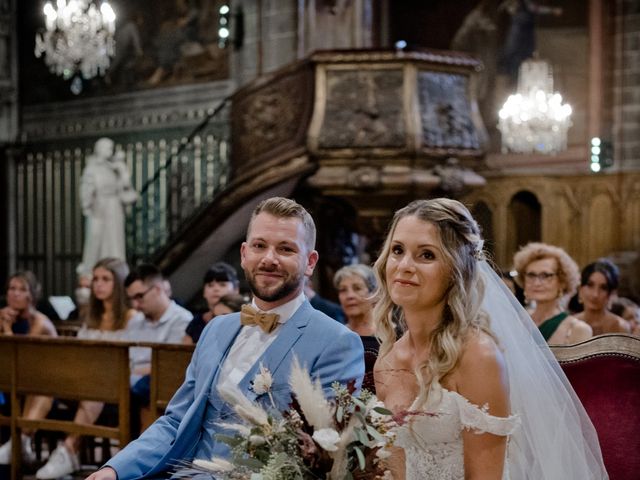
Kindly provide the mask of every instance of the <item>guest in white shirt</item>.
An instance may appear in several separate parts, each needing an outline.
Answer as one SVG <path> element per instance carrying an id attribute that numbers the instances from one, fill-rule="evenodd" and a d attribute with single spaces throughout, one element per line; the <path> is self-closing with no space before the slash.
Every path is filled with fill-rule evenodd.
<path id="1" fill-rule="evenodd" d="M 140 264 L 125 278 L 125 286 L 131 306 L 143 314 L 132 318 L 128 330 L 128 340 L 133 341 L 163 343 L 181 343 L 185 329 L 193 317 L 191 313 L 169 298 L 165 285 L 165 281 L 160 271 L 156 266 L 149 264 Z M 151 348 L 133 347 L 130 349 L 131 385 L 132 436 L 138 435 L 140 422 L 136 417 L 142 407 L 148 406 L 150 390 Z"/>

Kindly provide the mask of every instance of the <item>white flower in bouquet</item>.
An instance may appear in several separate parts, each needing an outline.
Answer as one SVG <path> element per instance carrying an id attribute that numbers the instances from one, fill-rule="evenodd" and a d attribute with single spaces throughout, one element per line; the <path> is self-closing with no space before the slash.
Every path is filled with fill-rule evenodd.
<path id="1" fill-rule="evenodd" d="M 197 459 L 193 461 L 194 466 L 206 470 L 213 472 L 230 472 L 235 469 L 235 465 L 230 462 L 220 458 L 214 458 L 216 459 L 210 460 Z"/>
<path id="2" fill-rule="evenodd" d="M 227 422 L 218 424 L 232 434 L 217 435 L 217 440 L 226 443 L 230 448 L 230 462 L 219 459 L 210 461 L 195 460 L 191 466 L 210 472 L 219 480 L 302 480 L 319 479 L 342 480 L 347 478 L 380 479 L 385 473 L 383 459 L 390 455 L 387 449 L 393 442 L 391 412 L 384 408 L 371 393 L 365 390 L 358 393 L 355 380 L 344 385 L 336 382 L 332 385 L 332 394 L 327 399 L 323 386 L 311 377 L 295 356 L 289 379 L 293 400 L 288 410 L 279 413 L 272 400 L 270 409 L 257 400 L 251 401 L 236 387 L 227 385 L 218 389 L 222 398 L 232 406 L 238 417 L 239 423 Z M 272 374 L 262 364 L 252 383 L 252 391 L 259 395 L 268 394 L 271 398 Z"/>
<path id="3" fill-rule="evenodd" d="M 258 446 L 263 445 L 267 442 L 264 436 L 260 435 L 250 435 L 249 438 L 249 443 L 254 446 Z"/>
<path id="4" fill-rule="evenodd" d="M 335 452 L 338 448 L 338 444 L 340 440 L 340 434 L 336 430 L 329 428 L 324 428 L 315 431 L 312 436 L 313 440 L 317 442 L 320 447 L 329 452 Z"/>
<path id="5" fill-rule="evenodd" d="M 262 395 L 270 392 L 272 386 L 273 380 L 271 372 L 260 363 L 259 372 L 255 376 L 252 383 L 252 388 L 254 392 L 258 395 Z"/>

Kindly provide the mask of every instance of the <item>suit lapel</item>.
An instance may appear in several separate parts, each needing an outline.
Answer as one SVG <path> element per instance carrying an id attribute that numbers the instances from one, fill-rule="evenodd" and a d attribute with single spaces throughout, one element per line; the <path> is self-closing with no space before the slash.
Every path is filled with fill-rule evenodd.
<path id="1" fill-rule="evenodd" d="M 254 400 L 256 396 L 254 392 L 249 388 L 252 380 L 258 372 L 260 364 L 267 368 L 274 378 L 282 362 L 302 334 L 310 319 L 310 315 L 312 308 L 307 300 L 305 301 L 291 318 L 282 326 L 282 330 L 274 341 L 252 367 L 239 384 L 240 390 L 247 392 L 247 396 L 250 400 Z"/>
<path id="2" fill-rule="evenodd" d="M 204 355 L 204 361 L 209 367 L 200 370 L 206 372 L 205 381 L 195 383 L 201 387 L 200 391 L 196 392 L 196 396 L 204 390 L 206 396 L 211 389 L 213 384 L 217 378 L 223 362 L 227 355 L 229 350 L 241 328 L 239 321 L 221 329 L 220 333 L 213 339 L 216 348 L 206 348 Z"/>

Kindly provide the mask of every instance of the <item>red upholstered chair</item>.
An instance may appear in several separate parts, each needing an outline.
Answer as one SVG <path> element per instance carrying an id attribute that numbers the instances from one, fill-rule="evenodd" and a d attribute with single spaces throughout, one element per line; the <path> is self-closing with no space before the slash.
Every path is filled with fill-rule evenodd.
<path id="1" fill-rule="evenodd" d="M 551 349 L 558 360 L 591 419 L 597 431 L 605 465 L 611 480 L 636 480 L 640 478 L 640 410 L 640 338 L 624 334 L 604 334 L 575 345 L 561 346 L 552 346 Z"/>

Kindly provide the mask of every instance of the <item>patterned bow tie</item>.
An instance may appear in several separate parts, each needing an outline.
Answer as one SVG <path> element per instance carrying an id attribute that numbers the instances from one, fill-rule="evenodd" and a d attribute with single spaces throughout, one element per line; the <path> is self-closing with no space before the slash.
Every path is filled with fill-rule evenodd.
<path id="1" fill-rule="evenodd" d="M 242 326 L 258 325 L 267 334 L 271 333 L 277 326 L 279 318 L 279 314 L 262 312 L 255 309 L 251 304 L 242 305 L 240 320 Z"/>

